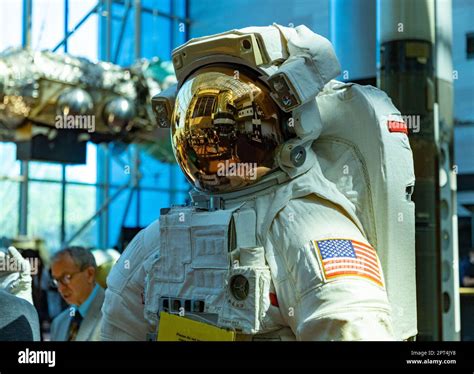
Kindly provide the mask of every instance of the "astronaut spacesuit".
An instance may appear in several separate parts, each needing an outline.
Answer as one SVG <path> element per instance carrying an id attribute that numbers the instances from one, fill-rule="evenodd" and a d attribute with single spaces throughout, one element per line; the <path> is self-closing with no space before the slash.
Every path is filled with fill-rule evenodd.
<path id="1" fill-rule="evenodd" d="M 172 53 L 178 84 L 153 99 L 153 109 L 161 126 L 169 126 L 176 159 L 195 188 L 191 193 L 192 205 L 162 209 L 160 219 L 139 233 L 130 244 L 110 273 L 103 310 L 102 340 L 155 340 L 160 334 L 164 313 L 173 314 L 235 333 L 235 340 L 382 340 L 406 339 L 416 334 L 414 298 L 414 252 L 407 250 L 415 246 L 410 233 L 400 242 L 401 248 L 396 258 L 384 254 L 381 262 L 379 245 L 387 249 L 386 236 L 377 224 L 377 201 L 391 213 L 392 205 L 384 204 L 386 190 L 369 185 L 376 178 L 387 185 L 391 169 L 377 164 L 374 174 L 368 161 L 350 177 L 332 179 L 335 164 L 345 168 L 360 153 L 343 151 L 333 156 L 346 143 L 324 128 L 332 119 L 317 108 L 330 106 L 326 113 L 337 111 L 334 102 L 352 101 L 349 105 L 357 105 L 357 98 L 366 97 L 371 106 L 376 100 L 397 111 L 381 91 L 362 91 L 330 81 L 339 74 L 339 64 L 330 43 L 304 26 L 289 28 L 274 25 L 267 27 L 254 27 L 191 40 Z M 388 183 L 399 191 L 407 217 L 413 214 L 413 204 L 405 199 L 405 187 L 413 183 L 412 166 L 408 161 L 397 179 L 402 184 Z M 411 153 L 405 134 L 384 128 L 382 136 L 390 136 L 410 161 Z M 390 301 L 387 294 L 385 272 L 402 283 L 389 289 Z M 385 162 L 384 154 L 392 154 L 380 146 L 382 156 L 371 162 Z M 382 265 L 386 260 L 396 264 L 397 271 Z M 402 228 L 413 226 L 413 220 L 405 219 Z M 318 102 L 315 96 L 324 94 L 329 99 Z M 371 116 L 377 111 L 365 109 Z M 377 148 L 372 142 L 366 148 Z"/>

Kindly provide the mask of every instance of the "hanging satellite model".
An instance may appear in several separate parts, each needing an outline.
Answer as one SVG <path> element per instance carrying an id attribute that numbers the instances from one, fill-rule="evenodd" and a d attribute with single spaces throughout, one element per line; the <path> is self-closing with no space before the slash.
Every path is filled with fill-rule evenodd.
<path id="1" fill-rule="evenodd" d="M 14 141 L 17 145 L 17 158 L 24 160 L 35 160 L 71 163 L 85 163 L 86 141 L 97 143 L 106 142 L 136 143 L 143 145 L 150 153 L 161 161 L 168 162 L 174 161 L 169 141 L 169 133 L 158 126 L 151 109 L 151 97 L 175 82 L 171 63 L 156 59 L 140 61 L 128 68 L 104 62 L 94 63 L 84 58 L 44 51 L 39 52 L 21 48 L 10 48 L 0 54 L 0 141 Z"/>

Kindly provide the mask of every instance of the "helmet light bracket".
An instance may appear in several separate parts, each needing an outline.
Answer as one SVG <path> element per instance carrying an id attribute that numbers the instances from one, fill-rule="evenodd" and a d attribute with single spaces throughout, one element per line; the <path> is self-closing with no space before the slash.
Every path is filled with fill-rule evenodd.
<path id="1" fill-rule="evenodd" d="M 171 120 L 176 98 L 177 90 L 177 84 L 174 84 L 167 89 L 154 96 L 151 101 L 152 103 L 152 109 L 157 121 L 158 126 L 162 128 L 171 128 Z"/>

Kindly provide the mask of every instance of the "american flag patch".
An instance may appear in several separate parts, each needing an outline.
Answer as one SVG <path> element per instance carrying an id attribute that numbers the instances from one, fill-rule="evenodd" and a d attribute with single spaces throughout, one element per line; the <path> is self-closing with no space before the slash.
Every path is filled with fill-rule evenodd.
<path id="1" fill-rule="evenodd" d="M 383 277 L 380 268 L 380 264 L 375 250 L 369 244 L 347 239 L 327 239 L 329 240 L 312 241 L 315 250 L 320 258 L 325 279 L 328 280 L 344 276 L 359 277 L 375 282 L 379 286 L 383 287 Z"/>

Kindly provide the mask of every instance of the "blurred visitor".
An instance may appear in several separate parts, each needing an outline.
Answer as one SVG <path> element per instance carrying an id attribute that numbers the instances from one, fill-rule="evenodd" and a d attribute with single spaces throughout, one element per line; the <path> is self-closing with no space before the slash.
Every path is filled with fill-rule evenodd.
<path id="1" fill-rule="evenodd" d="M 95 281 L 97 268 L 95 259 L 91 251 L 82 247 L 70 247 L 57 252 L 54 256 L 51 262 L 51 269 L 52 283 L 57 287 L 60 294 L 69 306 L 69 307 L 52 320 L 51 331 L 51 340 L 56 341 L 80 341 L 99 340 L 102 315 L 101 309 L 104 298 L 104 291 Z"/>

